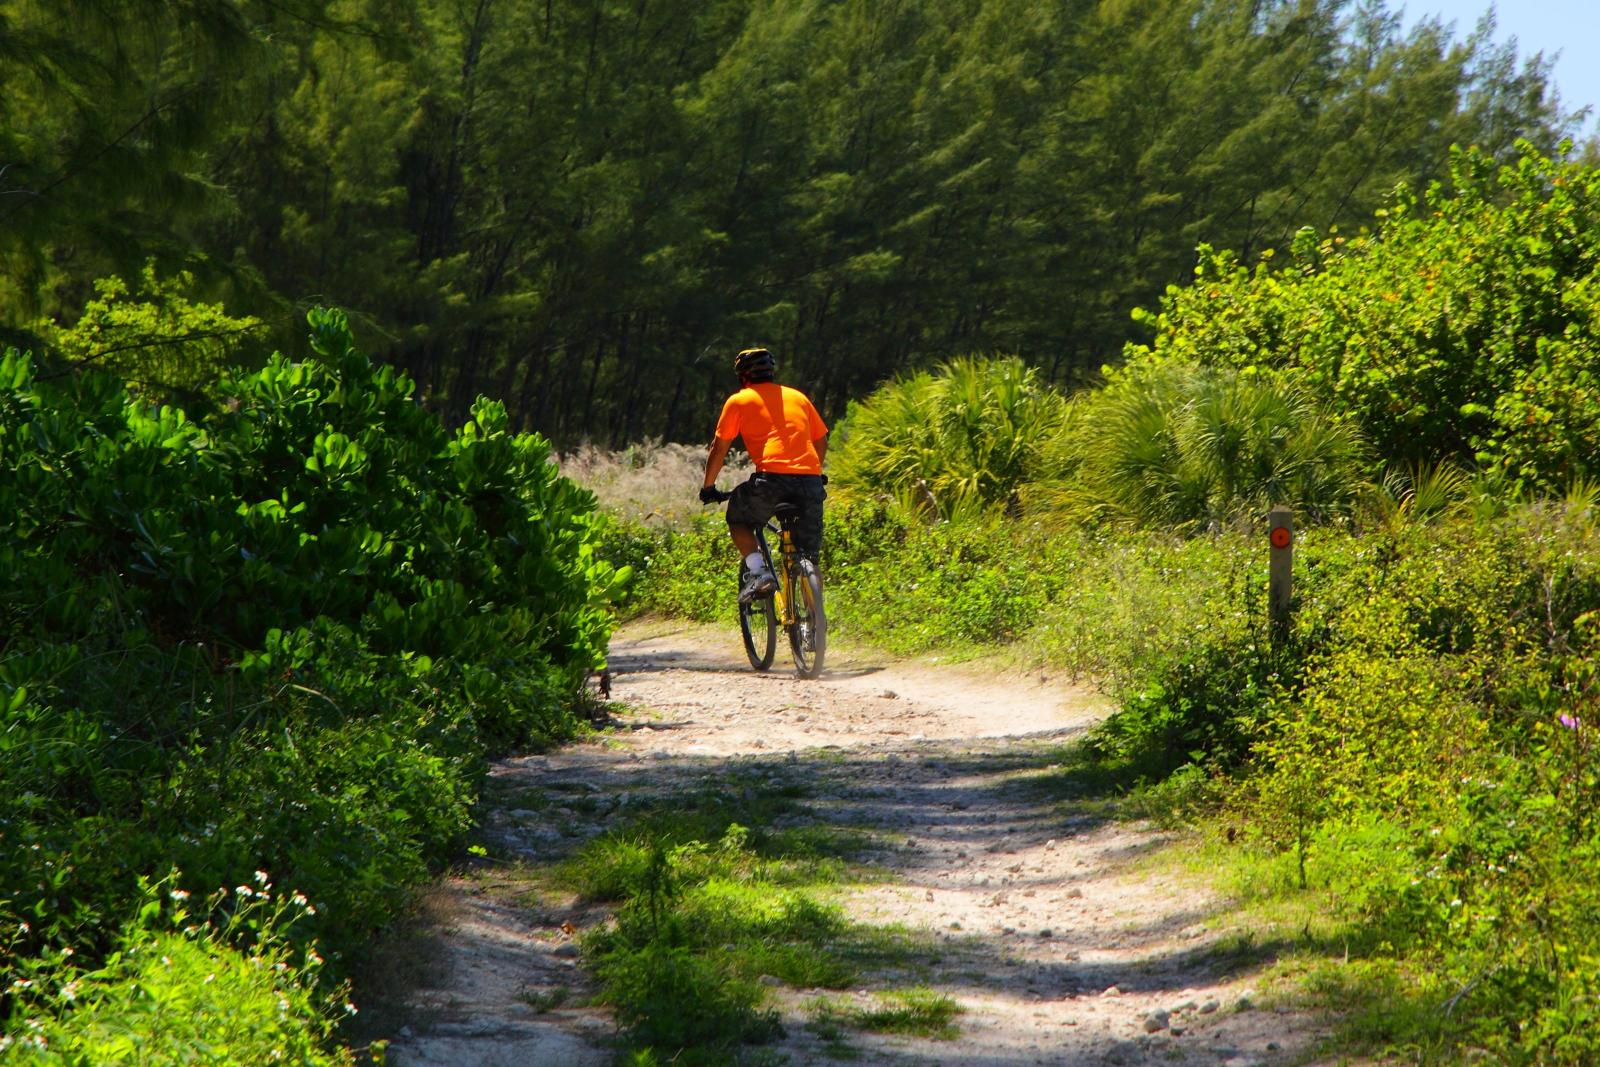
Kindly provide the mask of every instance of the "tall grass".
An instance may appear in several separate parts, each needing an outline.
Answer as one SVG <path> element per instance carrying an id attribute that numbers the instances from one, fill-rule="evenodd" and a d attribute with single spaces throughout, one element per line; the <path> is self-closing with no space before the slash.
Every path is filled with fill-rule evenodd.
<path id="1" fill-rule="evenodd" d="M 697 496 L 705 465 L 706 449 L 700 446 L 646 441 L 614 452 L 586 444 L 559 458 L 561 473 L 594 494 L 607 513 L 655 526 L 680 525 L 703 510 Z M 754 470 L 748 456 L 740 450 L 730 453 L 718 481 L 725 489 L 745 479 Z"/>

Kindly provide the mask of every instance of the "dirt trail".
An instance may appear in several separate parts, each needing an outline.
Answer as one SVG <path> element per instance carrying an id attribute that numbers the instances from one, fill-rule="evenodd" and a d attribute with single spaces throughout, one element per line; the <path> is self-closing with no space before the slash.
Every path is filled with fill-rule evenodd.
<path id="1" fill-rule="evenodd" d="M 735 635 L 720 629 L 653 623 L 626 628 L 612 640 L 613 697 L 639 711 L 608 737 L 547 755 L 504 761 L 492 773 L 506 797 L 531 788 L 573 799 L 551 811 L 496 810 L 486 830 L 499 854 L 546 864 L 603 830 L 609 816 L 642 797 L 667 795 L 733 761 L 778 780 L 803 782 L 812 798 L 808 817 L 871 830 L 879 847 L 862 858 L 891 872 L 887 882 L 851 891 L 844 904 L 854 919 L 922 930 L 934 946 L 914 975 L 865 975 L 865 989 L 924 982 L 963 1004 L 960 1037 L 947 1041 L 850 1033 L 861 1062 L 897 1065 L 1154 1064 L 1260 1065 L 1304 1062 L 1317 1031 L 1311 1018 L 1256 1008 L 1247 966 L 1221 943 L 1230 933 L 1194 879 L 1137 874 L 1137 860 L 1162 840 L 1148 828 L 1104 821 L 1050 798 L 1037 784 L 1065 744 L 1105 713 L 1092 695 L 1056 681 L 832 650 L 824 678 L 807 683 L 782 670 L 756 676 L 744 662 Z M 449 882 L 439 902 L 444 928 L 430 949 L 432 986 L 414 993 L 390 1060 L 401 1067 L 599 1067 L 612 1062 L 614 1025 L 602 1011 L 581 1005 L 589 988 L 570 933 L 603 916 L 530 897 L 513 861 Z M 773 990 L 787 1033 L 762 1062 L 832 1064 L 822 1041 L 806 1027 L 803 1006 L 813 991 Z"/>

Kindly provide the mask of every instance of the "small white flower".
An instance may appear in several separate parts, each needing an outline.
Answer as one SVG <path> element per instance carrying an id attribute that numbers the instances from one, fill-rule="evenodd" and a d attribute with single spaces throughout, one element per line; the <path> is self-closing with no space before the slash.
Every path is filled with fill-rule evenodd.
<path id="1" fill-rule="evenodd" d="M 169 892 L 169 896 L 172 900 L 180 902 L 187 900 L 190 896 L 190 892 L 180 889 L 174 889 Z"/>
<path id="2" fill-rule="evenodd" d="M 267 884 L 269 876 L 264 870 L 257 869 L 254 873 L 255 881 L 259 884 L 264 886 Z"/>

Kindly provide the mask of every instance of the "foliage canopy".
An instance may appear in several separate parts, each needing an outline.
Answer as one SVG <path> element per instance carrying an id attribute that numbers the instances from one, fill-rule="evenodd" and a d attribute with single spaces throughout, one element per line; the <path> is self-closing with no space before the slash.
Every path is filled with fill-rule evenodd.
<path id="1" fill-rule="evenodd" d="M 1495 471 L 1530 488 L 1561 489 L 1575 479 L 1595 477 L 1600 449 L 1600 170 L 1548 158 L 1524 144 L 1520 160 L 1501 167 L 1472 149 L 1453 153 L 1451 183 L 1397 195 L 1375 233 L 1354 237 L 1301 235 L 1292 267 L 1277 270 L 1268 258 L 1249 270 L 1231 253 L 1204 249 L 1192 285 L 1169 288 L 1158 314 L 1143 316 L 1156 330 L 1152 344 L 1131 349 L 1132 361 L 1179 361 L 1235 369 L 1244 374 L 1284 371 L 1367 435 L 1377 454 L 1400 463 L 1450 460 Z"/>
<path id="2" fill-rule="evenodd" d="M 9 0 L 0 19 L 0 53 L 11 65 L 0 131 L 0 327 L 36 348 L 39 312 L 70 326 L 98 277 L 134 278 L 153 255 L 164 277 L 188 268 L 202 287 L 190 296 L 269 321 L 279 345 L 300 353 L 296 307 L 329 301 L 350 308 L 378 355 L 408 370 L 429 402 L 462 421 L 480 392 L 504 398 L 512 422 L 568 443 L 582 437 L 696 439 L 727 382 L 723 354 L 759 342 L 782 352 L 787 374 L 831 416 L 884 380 L 972 352 L 1016 352 L 1056 384 L 1084 380 L 1130 337 L 1127 310 L 1187 276 L 1199 241 L 1251 258 L 1267 248 L 1286 251 L 1298 226 L 1356 228 L 1401 180 L 1419 189 L 1440 178 L 1452 142 L 1508 160 L 1519 136 L 1551 153 L 1570 125 L 1548 88 L 1542 59 L 1520 62 L 1481 30 L 1458 42 L 1433 20 L 1404 33 L 1386 4 L 1331 0 L 929 0 L 917 3 L 707 0 L 447 3 L 439 0 L 191 0 L 183 4 Z"/>

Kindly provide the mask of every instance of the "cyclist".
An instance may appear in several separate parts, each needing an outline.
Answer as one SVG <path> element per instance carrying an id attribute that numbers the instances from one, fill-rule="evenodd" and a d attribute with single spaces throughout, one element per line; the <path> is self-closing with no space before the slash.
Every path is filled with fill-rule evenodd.
<path id="1" fill-rule="evenodd" d="M 750 348 L 738 352 L 733 365 L 742 387 L 725 401 L 709 450 L 700 495 L 702 504 L 718 500 L 714 483 L 735 437 L 742 437 L 757 472 L 734 489 L 725 514 L 732 540 L 744 558 L 748 577 L 740 592 L 741 604 L 776 590 L 777 581 L 759 551 L 754 530 L 768 521 L 780 504 L 791 503 L 802 509 L 796 527 L 796 546 L 802 554 L 816 561 L 821 544 L 825 477 L 822 473 L 828 429 L 807 396 L 798 390 L 775 383 L 776 360 L 766 348 Z"/>

